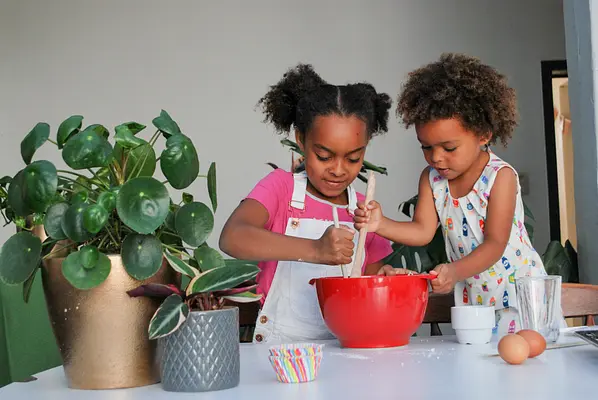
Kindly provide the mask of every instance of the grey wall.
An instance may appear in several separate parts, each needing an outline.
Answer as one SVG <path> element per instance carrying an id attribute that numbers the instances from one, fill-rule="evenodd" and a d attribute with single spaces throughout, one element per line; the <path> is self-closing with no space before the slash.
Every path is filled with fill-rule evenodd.
<path id="1" fill-rule="evenodd" d="M 598 202 L 598 168 L 596 126 L 598 115 L 598 107 L 595 101 L 598 85 L 598 73 L 595 67 L 598 62 L 596 55 L 598 51 L 598 1 L 592 0 L 565 1 L 564 11 L 566 32 L 570 107 L 571 108 L 574 152 L 574 176 L 578 259 L 579 257 L 580 282 L 598 284 L 598 269 L 594 266 L 598 255 L 598 248 L 595 243 L 596 234 L 598 227 L 598 214 L 595 209 Z"/>
<path id="2" fill-rule="evenodd" d="M 216 233 L 209 242 L 216 246 L 218 234 L 227 216 L 262 176 L 269 172 L 266 160 L 288 167 L 291 155 L 282 149 L 270 128 L 261 123 L 262 116 L 253 108 L 260 97 L 291 66 L 300 61 L 313 63 L 317 71 L 333 84 L 366 79 L 395 98 L 407 72 L 438 57 L 442 51 L 464 52 L 480 57 L 505 73 L 518 92 L 521 122 L 509 150 L 495 150 L 530 178 L 530 194 L 527 199 L 537 218 L 537 250 L 543 251 L 548 241 L 548 211 L 540 72 L 540 60 L 565 58 L 562 5 L 560 0 L 430 0 L 394 1 L 387 0 L 219 1 L 172 1 L 6 0 L 0 1 L 0 173 L 12 175 L 23 165 L 18 151 L 21 138 L 39 121 L 48 121 L 55 130 L 62 119 L 73 114 L 84 114 L 87 123 L 102 123 L 111 128 L 128 119 L 150 124 L 162 107 L 169 111 L 185 132 L 196 141 L 204 173 L 212 160 L 218 162 L 220 207 L 216 217 Z M 418 176 L 425 164 L 413 131 L 405 131 L 393 116 L 387 136 L 374 139 L 366 158 L 388 167 L 390 176 L 378 179 L 377 196 L 390 216 L 399 217 L 396 205 L 416 193 Z M 205 182 L 199 180 L 189 190 L 206 201 Z M 36 157 L 60 157 L 50 144 L 45 146 Z M 6 227 L 0 234 L 2 242 L 13 230 Z"/>

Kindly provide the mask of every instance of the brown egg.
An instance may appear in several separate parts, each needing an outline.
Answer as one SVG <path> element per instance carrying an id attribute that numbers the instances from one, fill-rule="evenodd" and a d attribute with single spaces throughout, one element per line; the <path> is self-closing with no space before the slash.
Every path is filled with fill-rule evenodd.
<path id="1" fill-rule="evenodd" d="M 522 363 L 529 357 L 530 347 L 527 341 L 521 336 L 514 334 L 508 334 L 501 339 L 498 344 L 498 351 L 501 358 L 506 362 L 510 364 L 517 365 Z"/>
<path id="2" fill-rule="evenodd" d="M 516 333 L 523 337 L 527 341 L 530 348 L 530 352 L 529 357 L 533 358 L 543 353 L 546 348 L 546 341 L 544 337 L 536 331 L 527 329 L 525 330 L 521 330 Z"/>

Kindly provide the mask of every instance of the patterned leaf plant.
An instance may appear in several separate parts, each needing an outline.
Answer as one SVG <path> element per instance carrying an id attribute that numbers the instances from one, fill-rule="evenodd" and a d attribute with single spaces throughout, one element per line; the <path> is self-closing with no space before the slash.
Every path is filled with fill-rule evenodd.
<path id="1" fill-rule="evenodd" d="M 174 269 L 189 278 L 186 290 L 182 291 L 175 286 L 154 284 L 142 285 L 128 292 L 131 297 L 145 296 L 163 298 L 164 300 L 151 319 L 148 331 L 150 339 L 155 339 L 169 335 L 178 329 L 186 320 L 190 310 L 206 311 L 217 310 L 223 308 L 226 300 L 241 303 L 259 301 L 262 296 L 251 292 L 258 286 L 251 283 L 260 269 L 253 263 L 246 263 L 239 260 L 219 260 L 217 251 L 204 245 L 196 249 L 194 266 L 167 252 L 165 254 L 168 261 Z"/>
<path id="2" fill-rule="evenodd" d="M 84 290 L 95 288 L 108 277 L 111 267 L 107 254 L 121 254 L 125 269 L 130 276 L 139 281 L 145 280 L 157 273 L 166 258 L 175 270 L 185 275 L 196 277 L 192 287 L 200 291 L 205 289 L 204 282 L 213 282 L 221 270 L 212 271 L 202 266 L 202 275 L 191 263 L 222 267 L 226 264 L 220 253 L 205 244 L 213 229 L 217 203 L 216 184 L 216 167 L 214 163 L 200 176 L 198 152 L 192 141 L 165 110 L 152 121 L 156 129 L 148 138 L 144 138 L 145 125 L 135 122 L 126 122 L 114 127 L 113 132 L 99 124 L 84 125 L 83 116 L 75 114 L 63 121 L 54 133 L 48 123 L 38 122 L 22 141 L 20 150 L 25 166 L 13 175 L 0 179 L 0 213 L 7 224 L 14 223 L 19 230 L 5 242 L 0 252 L 0 281 L 9 285 L 23 285 L 23 297 L 27 301 L 36 272 L 44 260 L 55 257 L 65 257 L 62 266 L 62 274 L 75 287 Z M 195 200 L 189 193 L 179 193 L 174 201 L 170 194 L 189 187 L 198 178 L 206 179 L 211 207 Z M 36 159 L 37 150 L 48 143 L 56 146 L 68 168 L 59 169 L 50 161 Z M 34 225 L 43 225 L 48 238 L 42 243 L 38 235 L 34 235 Z M 231 267 L 225 271 L 231 275 L 245 276 L 242 267 L 238 270 Z M 164 304 L 172 310 L 183 309 L 174 299 Z M 159 139 L 164 140 L 164 150 L 157 156 L 155 146 Z M 159 167 L 166 180 L 162 182 L 153 176 Z M 192 295 L 184 299 L 189 301 L 204 298 Z M 217 292 L 233 287 L 213 289 Z"/>

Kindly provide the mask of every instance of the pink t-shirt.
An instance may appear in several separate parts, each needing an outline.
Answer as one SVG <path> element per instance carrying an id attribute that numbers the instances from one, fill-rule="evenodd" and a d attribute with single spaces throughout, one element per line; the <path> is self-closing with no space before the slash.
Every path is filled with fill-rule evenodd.
<path id="1" fill-rule="evenodd" d="M 268 210 L 269 218 L 265 226 L 269 231 L 285 235 L 286 228 L 289 218 L 294 217 L 319 219 L 332 221 L 331 204 L 314 199 L 310 194 L 306 192 L 305 203 L 305 211 L 292 209 L 289 205 L 291 201 L 294 187 L 294 181 L 293 174 L 282 169 L 276 169 L 260 181 L 246 198 L 253 199 L 259 202 Z M 381 260 L 392 252 L 390 241 L 383 238 L 376 234 L 368 233 L 366 240 L 366 257 L 364 265 L 375 263 Z M 257 292 L 263 294 L 262 304 L 270 288 L 277 266 L 277 261 L 265 261 L 258 264 L 261 271 L 256 278 L 258 285 Z M 353 222 L 353 218 L 346 209 L 338 208 L 339 222 Z M 360 193 L 356 193 L 358 201 L 364 201 L 365 196 Z"/>

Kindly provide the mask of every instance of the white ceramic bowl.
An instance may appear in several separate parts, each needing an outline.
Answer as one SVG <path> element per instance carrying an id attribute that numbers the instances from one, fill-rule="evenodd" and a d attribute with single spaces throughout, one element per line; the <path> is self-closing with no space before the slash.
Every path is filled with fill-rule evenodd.
<path id="1" fill-rule="evenodd" d="M 486 306 L 469 305 L 465 306 L 455 306 L 451 308 L 451 320 L 452 326 L 456 333 L 458 342 L 462 344 L 485 344 L 490 342 L 492 337 L 492 331 L 495 326 L 495 308 L 492 306 Z"/>

